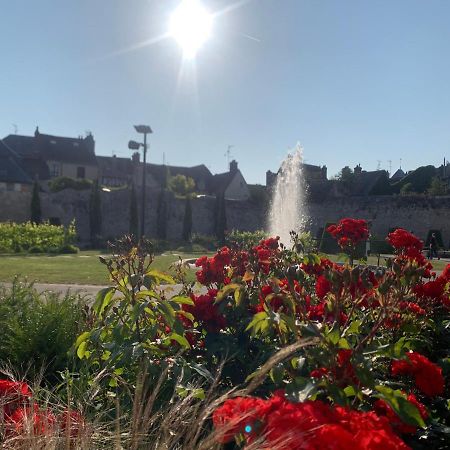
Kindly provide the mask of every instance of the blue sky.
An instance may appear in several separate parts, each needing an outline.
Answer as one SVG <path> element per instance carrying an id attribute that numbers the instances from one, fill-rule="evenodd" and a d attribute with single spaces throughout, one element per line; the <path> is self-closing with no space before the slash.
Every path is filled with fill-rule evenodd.
<path id="1" fill-rule="evenodd" d="M 123 51 L 167 32 L 169 17 L 179 0 L 6 0 L 1 2 L 0 48 L 2 57 L 0 76 L 0 137 L 13 133 L 15 123 L 20 134 L 32 134 L 37 124 L 43 133 L 71 136 L 94 132 L 97 154 L 128 156 L 127 141 L 136 137 L 132 124 L 149 123 L 155 132 L 151 137 L 150 161 L 162 164 L 164 152 L 168 163 L 176 165 L 206 164 L 214 173 L 226 170 L 226 148 L 232 143 L 232 152 L 248 182 L 264 183 L 266 169 L 276 170 L 289 149 L 301 141 L 307 163 L 327 165 L 331 176 L 345 165 L 361 164 L 366 170 L 375 170 L 380 160 L 381 167 L 396 170 L 402 157 L 404 170 L 426 164 L 440 164 L 444 157 L 450 158 L 450 2 L 445 0 L 260 0 L 246 1 L 204 0 L 203 4 L 214 13 L 234 4 L 236 8 L 215 17 L 212 35 L 193 62 L 183 62 L 180 47 L 170 38 L 129 51 Z"/>

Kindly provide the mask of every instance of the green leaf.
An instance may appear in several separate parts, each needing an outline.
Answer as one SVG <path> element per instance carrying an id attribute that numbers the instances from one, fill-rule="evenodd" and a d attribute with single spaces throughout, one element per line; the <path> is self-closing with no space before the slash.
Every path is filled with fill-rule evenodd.
<path id="1" fill-rule="evenodd" d="M 85 332 L 84 332 L 77 338 L 75 343 L 75 347 L 78 348 L 82 342 L 86 341 L 90 335 L 90 333 L 91 332 L 87 331 Z"/>
<path id="2" fill-rule="evenodd" d="M 183 347 L 187 349 L 191 348 L 189 343 L 185 337 L 179 334 L 175 333 L 171 333 L 168 337 L 167 339 L 171 340 L 175 340 L 177 342 Z"/>
<path id="3" fill-rule="evenodd" d="M 78 346 L 77 351 L 77 356 L 80 358 L 78 359 L 83 359 L 86 355 L 86 353 L 87 341 L 84 341 Z"/>
<path id="4" fill-rule="evenodd" d="M 95 302 L 94 303 L 93 308 L 96 313 L 101 317 L 105 309 L 111 302 L 114 296 L 115 291 L 115 287 L 109 287 L 101 289 L 98 293 L 97 293 Z"/>
<path id="5" fill-rule="evenodd" d="M 326 335 L 326 339 L 330 342 L 335 345 L 339 342 L 340 338 L 340 332 L 339 327 L 333 327 Z"/>
<path id="6" fill-rule="evenodd" d="M 165 282 L 167 284 L 175 284 L 175 281 L 172 276 L 160 271 L 152 269 L 145 274 L 144 281 L 144 285 L 147 287 L 152 284 L 161 284 L 161 282 Z"/>
<path id="7" fill-rule="evenodd" d="M 264 311 L 260 311 L 262 312 L 257 313 L 254 315 L 252 320 L 246 328 L 247 329 L 244 331 L 248 331 L 256 327 L 256 325 L 260 322 L 267 320 L 268 316 L 266 312 Z"/>
<path id="8" fill-rule="evenodd" d="M 386 401 L 390 405 L 393 410 L 403 421 L 409 425 L 425 428 L 426 426 L 417 407 L 407 400 L 406 395 L 399 390 L 394 390 L 386 386 L 378 385 L 374 387 L 380 394 L 375 396 Z"/>
<path id="9" fill-rule="evenodd" d="M 215 304 L 220 302 L 237 289 L 240 288 L 241 285 L 234 283 L 227 285 L 218 292 L 215 300 Z"/>
<path id="10" fill-rule="evenodd" d="M 179 304 L 190 305 L 194 305 L 194 301 L 189 297 L 185 296 L 175 296 L 171 298 L 171 301 Z"/>

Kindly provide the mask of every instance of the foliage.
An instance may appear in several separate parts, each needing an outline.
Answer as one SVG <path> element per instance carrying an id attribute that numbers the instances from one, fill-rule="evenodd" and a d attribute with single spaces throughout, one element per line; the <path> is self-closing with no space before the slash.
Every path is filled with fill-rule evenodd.
<path id="1" fill-rule="evenodd" d="M 431 179 L 431 183 L 428 192 L 429 195 L 436 196 L 446 195 L 448 192 L 448 184 L 440 179 L 440 178 L 436 176 Z"/>
<path id="2" fill-rule="evenodd" d="M 251 247 L 256 245 L 262 240 L 267 237 L 267 233 L 263 230 L 250 231 L 246 231 L 232 230 L 232 232 L 227 235 L 226 241 L 228 245 L 233 246 L 246 247 Z"/>
<path id="3" fill-rule="evenodd" d="M 414 192 L 414 187 L 412 183 L 410 182 L 403 184 L 400 189 L 400 195 L 406 195 L 410 194 Z"/>
<path id="4" fill-rule="evenodd" d="M 392 188 L 394 193 L 408 193 L 406 192 L 425 193 L 429 189 L 432 179 L 436 174 L 436 168 L 432 165 L 420 167 L 413 171 L 409 173 L 403 178 L 397 182 L 392 184 Z M 410 184 L 410 187 L 406 188 L 403 186 Z"/>
<path id="5" fill-rule="evenodd" d="M 193 193 L 195 189 L 195 181 L 190 177 L 181 174 L 177 174 L 179 175 L 171 176 L 169 179 L 168 185 L 170 190 L 176 194 L 183 196 Z"/>
<path id="6" fill-rule="evenodd" d="M 87 179 L 76 179 L 68 177 L 62 176 L 55 178 L 51 179 L 48 183 L 49 188 L 51 192 L 57 192 L 61 191 L 65 189 L 84 190 L 91 189 L 92 185 L 92 181 Z"/>
<path id="7" fill-rule="evenodd" d="M 129 231 L 130 235 L 137 237 L 139 236 L 139 232 L 138 227 L 139 226 L 138 211 L 137 198 L 135 189 L 134 184 L 131 185 L 130 196 L 130 216 Z"/>
<path id="8" fill-rule="evenodd" d="M 183 223 L 183 233 L 182 237 L 184 241 L 188 242 L 191 240 L 192 234 L 192 207 L 191 200 L 189 196 L 187 196 L 185 200 L 185 207 Z"/>
<path id="9" fill-rule="evenodd" d="M 92 185 L 89 202 L 89 215 L 90 231 L 91 243 L 95 245 L 100 241 L 102 232 L 102 223 L 101 200 L 101 195 L 98 180 L 95 180 Z"/>
<path id="10" fill-rule="evenodd" d="M 39 184 L 36 180 L 33 185 L 32 195 L 30 209 L 30 218 L 32 223 L 38 224 L 40 223 L 42 219 L 41 210 L 41 206 L 39 192 L 40 188 Z"/>
<path id="11" fill-rule="evenodd" d="M 261 185 L 257 184 L 249 184 L 248 187 L 250 193 L 250 197 L 251 201 L 261 207 L 268 207 L 270 199 L 270 197 L 266 186 Z"/>
<path id="12" fill-rule="evenodd" d="M 14 365 L 15 372 L 32 380 L 41 372 L 46 380 L 54 383 L 58 378 L 58 372 L 72 366 L 75 360 L 68 355 L 75 339 L 86 326 L 84 318 L 83 308 L 86 303 L 83 299 L 76 295 L 67 294 L 62 298 L 50 292 L 39 294 L 32 285 L 15 279 L 11 288 L 0 288 L 0 365 L 4 367 L 6 363 Z"/>
<path id="13" fill-rule="evenodd" d="M 217 240 L 215 236 L 211 236 L 195 233 L 192 236 L 192 243 L 203 247 L 207 250 L 215 250 L 218 248 L 218 244 Z"/>
<path id="14" fill-rule="evenodd" d="M 389 175 L 387 171 L 383 171 L 382 175 L 379 177 L 375 184 L 371 189 L 369 193 L 369 195 L 391 195 L 392 193 L 392 189 L 390 184 Z"/>
<path id="15" fill-rule="evenodd" d="M 337 174 L 336 178 L 346 190 L 350 190 L 354 187 L 356 177 L 354 172 L 353 171 L 349 166 L 346 166 Z"/>
<path id="16" fill-rule="evenodd" d="M 75 225 L 73 221 L 68 227 L 51 225 L 47 222 L 36 224 L 30 222 L 22 223 L 7 222 L 5 223 L 0 223 L 0 252 L 15 252 L 32 251 L 33 253 L 48 252 L 60 252 L 72 245 L 76 237 Z M 76 247 L 71 246 L 76 251 Z"/>

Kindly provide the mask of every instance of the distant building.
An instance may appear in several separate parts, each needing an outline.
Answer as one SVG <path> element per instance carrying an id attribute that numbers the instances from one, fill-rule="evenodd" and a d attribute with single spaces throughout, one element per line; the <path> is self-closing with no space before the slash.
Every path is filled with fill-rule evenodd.
<path id="1" fill-rule="evenodd" d="M 302 166 L 302 170 L 303 176 L 307 184 L 311 185 L 311 184 L 327 182 L 327 166 L 320 166 L 303 163 Z M 275 173 L 269 170 L 266 173 L 266 186 L 271 187 L 276 181 L 277 176 L 281 168 Z"/>
<path id="2" fill-rule="evenodd" d="M 21 165 L 21 158 L 4 143 L 0 139 L 0 191 L 11 191 L 26 192 L 30 190 L 33 181 L 24 170 Z"/>
<path id="3" fill-rule="evenodd" d="M 400 168 L 391 176 L 390 180 L 392 184 L 393 183 L 399 181 L 405 177 L 406 175 L 406 173 Z"/>
<path id="4" fill-rule="evenodd" d="M 91 133 L 85 137 L 71 138 L 41 134 L 37 127 L 34 136 L 9 135 L 2 141 L 21 158 L 23 168 L 31 179 L 47 180 L 53 178 L 64 176 L 72 178 L 87 179 L 95 180 L 98 175 L 97 161 L 95 155 L 95 142 Z"/>
<path id="5" fill-rule="evenodd" d="M 250 197 L 250 190 L 242 174 L 238 168 L 238 164 L 235 160 L 231 161 L 229 171 L 221 174 L 217 174 L 213 176 L 209 189 L 211 194 L 220 195 L 224 195 L 225 199 L 236 200 L 248 200 Z"/>
<path id="6" fill-rule="evenodd" d="M 111 157 L 103 156 L 97 156 L 98 174 L 100 184 L 107 187 L 117 187 L 130 185 L 133 180 L 134 172 L 133 162 L 131 158 L 116 157 L 115 155 Z"/>

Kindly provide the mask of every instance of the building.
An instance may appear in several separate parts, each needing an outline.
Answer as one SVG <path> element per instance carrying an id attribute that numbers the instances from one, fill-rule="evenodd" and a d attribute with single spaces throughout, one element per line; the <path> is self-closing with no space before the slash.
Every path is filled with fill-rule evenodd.
<path id="1" fill-rule="evenodd" d="M 134 170 L 133 162 L 131 158 L 116 157 L 115 155 L 111 157 L 103 156 L 97 156 L 98 174 L 100 184 L 107 187 L 117 187 L 130 185 L 133 180 Z"/>
<path id="2" fill-rule="evenodd" d="M 3 140 L 5 144 L 21 158 L 23 168 L 31 179 L 46 180 L 62 176 L 74 178 L 95 180 L 98 176 L 98 171 L 97 160 L 95 156 L 95 142 L 91 133 L 84 137 L 72 138 L 49 135 L 40 133 L 37 127 L 34 136 L 9 135 Z"/>
<path id="3" fill-rule="evenodd" d="M 21 158 L 2 141 L 0 139 L 0 191 L 12 191 L 25 192 L 30 191 L 33 181 L 24 170 L 21 165 Z"/>
<path id="4" fill-rule="evenodd" d="M 250 197 L 250 190 L 242 174 L 238 168 L 238 163 L 234 160 L 230 162 L 229 171 L 221 174 L 217 174 L 213 176 L 209 189 L 211 194 L 220 195 L 224 195 L 225 199 L 236 200 L 248 200 Z"/>

